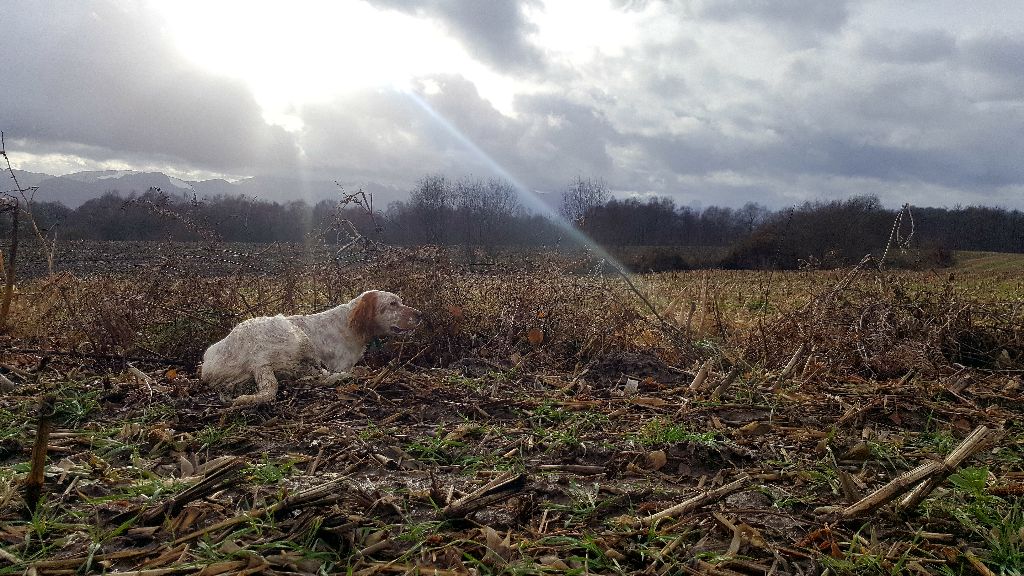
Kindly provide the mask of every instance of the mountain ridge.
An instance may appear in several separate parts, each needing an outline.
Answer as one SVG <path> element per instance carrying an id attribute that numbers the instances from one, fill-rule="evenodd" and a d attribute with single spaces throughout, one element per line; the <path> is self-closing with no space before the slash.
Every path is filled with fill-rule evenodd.
<path id="1" fill-rule="evenodd" d="M 194 194 L 200 198 L 210 198 L 222 195 L 231 196 L 244 196 L 266 201 L 282 203 L 299 200 L 314 204 L 320 201 L 337 199 L 344 193 L 360 189 L 373 194 L 375 206 L 385 207 L 392 202 L 406 198 L 409 192 L 375 182 L 358 182 L 338 184 L 328 180 L 302 180 L 284 177 L 258 176 L 232 182 L 222 179 L 214 179 L 190 181 L 171 177 L 164 173 L 121 170 L 82 171 L 58 176 L 15 169 L 14 173 L 23 188 L 37 187 L 33 199 L 38 202 L 58 202 L 72 209 L 110 192 L 119 192 L 123 197 L 135 193 L 140 194 L 155 186 L 168 194 Z"/>

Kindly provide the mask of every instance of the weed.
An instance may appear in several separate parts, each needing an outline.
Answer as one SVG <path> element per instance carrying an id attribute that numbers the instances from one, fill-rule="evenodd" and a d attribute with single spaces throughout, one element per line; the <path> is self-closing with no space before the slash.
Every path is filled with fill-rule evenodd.
<path id="1" fill-rule="evenodd" d="M 241 429 L 237 423 L 233 422 L 226 426 L 214 425 L 209 425 L 195 433 L 195 439 L 199 444 L 201 450 L 205 450 L 215 446 L 219 446 L 226 440 L 236 434 Z"/>
<path id="2" fill-rule="evenodd" d="M 953 498 L 932 500 L 931 508 L 947 513 L 955 519 L 965 531 L 976 536 L 987 544 L 981 559 L 999 574 L 1017 575 L 1024 574 L 1024 511 L 1019 500 L 1014 499 L 1012 503 L 1000 497 L 989 494 L 986 489 L 989 472 L 986 467 L 963 468 L 948 478 L 955 488 Z"/>
<path id="3" fill-rule="evenodd" d="M 946 429 L 941 431 L 927 432 L 921 434 L 919 438 L 922 443 L 936 453 L 941 454 L 947 454 L 956 446 L 957 442 L 956 438 Z"/>
<path id="4" fill-rule="evenodd" d="M 12 438 L 18 438 L 23 434 L 25 418 L 24 414 L 16 414 L 10 411 L 4 409 L 0 409 L 0 436 L 0 441 L 6 440 Z"/>
<path id="5" fill-rule="evenodd" d="M 547 405 L 543 405 L 534 411 L 533 415 L 538 423 L 534 425 L 533 432 L 541 439 L 556 445 L 577 446 L 581 444 L 585 438 L 608 424 L 609 420 L 608 416 L 603 413 L 589 410 L 577 412 L 568 412 L 554 409 Z M 539 424 L 547 421 L 549 424 Z"/>
<path id="6" fill-rule="evenodd" d="M 891 469 L 897 469 L 906 468 L 908 464 L 905 458 L 904 459 L 899 448 L 896 444 L 891 444 L 869 441 L 867 443 L 871 456 L 877 460 L 884 460 Z"/>
<path id="7" fill-rule="evenodd" d="M 69 385 L 58 389 L 54 412 L 54 420 L 68 427 L 75 427 L 79 425 L 94 411 L 99 408 L 99 391 L 93 390 L 84 390 L 78 387 Z"/>
<path id="8" fill-rule="evenodd" d="M 245 473 L 254 483 L 263 485 L 276 484 L 294 472 L 294 461 L 290 461 L 278 462 L 269 460 L 265 455 L 259 463 L 253 464 L 247 467 Z"/>
<path id="9" fill-rule="evenodd" d="M 466 447 L 466 443 L 459 440 L 449 439 L 446 431 L 443 426 L 439 426 L 433 435 L 413 442 L 406 447 L 406 451 L 422 461 L 443 465 L 452 465 L 456 464 L 473 465 L 479 463 L 480 459 L 475 457 L 464 457 L 462 452 Z"/>
<path id="10" fill-rule="evenodd" d="M 655 446 L 680 443 L 684 442 L 711 447 L 718 445 L 721 441 L 715 431 L 695 432 L 688 429 L 683 425 L 672 423 L 660 417 L 647 422 L 636 436 L 636 441 L 645 446 Z"/>

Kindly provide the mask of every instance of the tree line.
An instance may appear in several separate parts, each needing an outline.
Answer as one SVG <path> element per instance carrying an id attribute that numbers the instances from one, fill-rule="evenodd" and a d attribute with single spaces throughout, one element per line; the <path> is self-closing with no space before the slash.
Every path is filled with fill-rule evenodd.
<path id="1" fill-rule="evenodd" d="M 910 208 L 897 229 L 892 228 L 900 211 L 884 208 L 877 197 L 863 196 L 840 200 L 811 202 L 775 212 L 753 202 L 740 208 L 678 206 L 671 198 L 613 198 L 602 181 L 579 177 L 573 180 L 553 207 L 558 217 L 525 207 L 513 184 L 500 179 L 450 179 L 442 175 L 423 176 L 405 201 L 395 202 L 383 210 L 356 203 L 351 195 L 342 201 L 321 201 L 311 205 L 301 200 L 280 203 L 239 196 L 200 198 L 170 195 L 157 189 L 123 196 L 115 190 L 72 209 L 55 202 L 34 202 L 30 208 L 37 225 L 47 236 L 65 240 L 195 240 L 204 238 L 235 242 L 303 242 L 316 234 L 331 242 L 342 242 L 349 236 L 339 222 L 349 221 L 362 236 L 397 245 L 550 246 L 572 245 L 573 239 L 565 227 L 573 226 L 604 246 L 686 246 L 729 247 L 728 254 L 719 264 L 731 267 L 793 267 L 810 261 L 823 265 L 844 265 L 868 253 L 879 254 L 889 242 L 912 234 L 914 246 L 940 251 L 969 250 L 1024 252 L 1024 212 L 991 207 Z M 0 239 L 9 237 L 10 218 L 0 218 Z"/>

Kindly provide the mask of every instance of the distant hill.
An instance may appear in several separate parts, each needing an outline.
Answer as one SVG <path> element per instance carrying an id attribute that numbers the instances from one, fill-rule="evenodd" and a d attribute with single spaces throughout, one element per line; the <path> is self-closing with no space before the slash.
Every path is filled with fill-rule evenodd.
<path id="1" fill-rule="evenodd" d="M 133 192 L 142 193 L 154 186 L 169 194 L 190 195 L 194 193 L 201 199 L 220 195 L 231 196 L 243 195 L 266 201 L 283 203 L 301 199 L 313 205 L 320 200 L 332 200 L 340 198 L 341 188 L 332 181 L 295 179 L 278 177 L 260 176 L 232 182 L 221 179 L 186 181 L 158 172 L 143 172 L 123 170 L 87 171 L 58 176 L 15 170 L 19 183 L 24 187 L 38 186 L 35 200 L 45 202 L 58 202 L 72 209 L 114 190 L 125 197 Z M 375 208 L 385 209 L 389 203 L 408 197 L 407 191 L 373 182 L 343 183 L 345 193 L 360 189 L 373 194 Z"/>

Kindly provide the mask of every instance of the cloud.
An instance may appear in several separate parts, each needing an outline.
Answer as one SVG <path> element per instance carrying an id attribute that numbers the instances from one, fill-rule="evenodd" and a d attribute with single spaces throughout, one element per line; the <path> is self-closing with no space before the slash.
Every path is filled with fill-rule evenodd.
<path id="1" fill-rule="evenodd" d="M 848 21 L 850 11 L 845 0 L 770 0 L 703 0 L 690 3 L 695 17 L 708 20 L 726 23 L 753 23 L 763 30 L 792 42 L 808 42 L 839 31 Z"/>
<path id="2" fill-rule="evenodd" d="M 160 25 L 142 4 L 99 1 L 67 4 L 56 10 L 41 3 L 19 4 L 18 9 L 4 9 L 6 32 L 0 36 L 0 51 L 9 65 L 4 68 L 5 88 L 0 94 L 0 122 L 8 133 L 24 139 L 36 148 L 87 154 L 95 160 L 128 159 L 150 156 L 226 172 L 253 172 L 269 160 L 294 165 L 295 146 L 287 132 L 264 123 L 261 110 L 246 87 L 241 83 L 207 74 L 184 62 L 161 31 Z"/>
<path id="3" fill-rule="evenodd" d="M 948 32 L 943 30 L 905 31 L 886 30 L 866 35 L 861 41 L 860 54 L 876 62 L 919 65 L 947 60 L 956 54 L 956 38 Z"/>
<path id="4" fill-rule="evenodd" d="M 483 2 L 475 0 L 371 0 L 374 5 L 432 18 L 442 23 L 449 32 L 463 43 L 472 56 L 503 71 L 534 74 L 540 73 L 544 65 L 543 52 L 530 42 L 530 35 L 536 31 L 536 27 L 526 16 L 524 7 L 540 5 L 538 0 L 503 0 Z"/>
<path id="5" fill-rule="evenodd" d="M 181 57 L 150 4 L 107 1 L 54 5 L 0 1 L 5 30 L 0 43 L 6 66 L 0 100 L 0 126 L 28 153 L 141 166 L 170 166 L 242 176 L 270 174 L 376 182 L 407 190 L 426 173 L 486 176 L 504 173 L 537 190 L 560 190 L 576 175 L 602 178 L 621 193 L 669 195 L 684 203 L 741 205 L 753 199 L 777 207 L 811 198 L 876 193 L 890 206 L 907 201 L 965 204 L 995 202 L 1023 208 L 1024 164 L 1024 42 L 1012 33 L 1024 10 L 1008 13 L 1006 27 L 988 17 L 965 23 L 956 3 L 943 4 L 917 19 L 913 9 L 886 3 L 735 0 L 648 1 L 612 0 L 587 6 L 601 11 L 603 25 L 621 26 L 612 43 L 600 43 L 601 33 L 571 40 L 560 27 L 545 28 L 539 0 L 497 2 L 374 0 L 374 6 L 417 16 L 448 31 L 487 69 L 460 70 L 465 63 L 438 68 L 457 72 L 416 77 L 408 91 L 346 87 L 346 91 L 294 105 L 295 132 L 268 125 L 247 84 L 208 73 Z M 541 45 L 555 30 L 564 42 Z M 572 12 L 560 13 L 559 27 L 572 22 Z"/>

